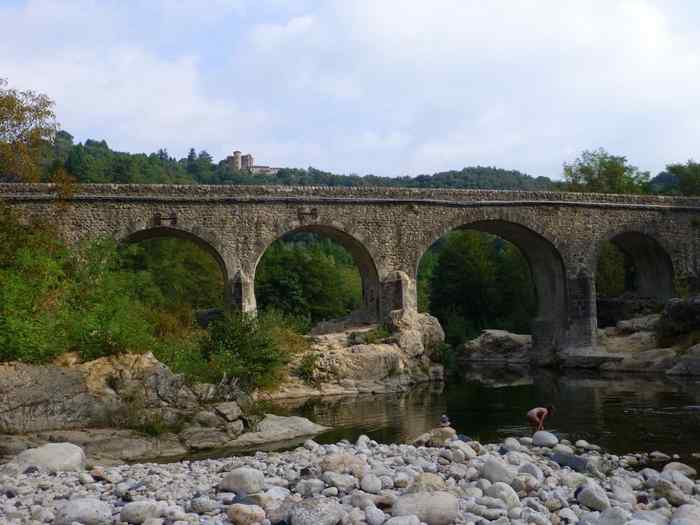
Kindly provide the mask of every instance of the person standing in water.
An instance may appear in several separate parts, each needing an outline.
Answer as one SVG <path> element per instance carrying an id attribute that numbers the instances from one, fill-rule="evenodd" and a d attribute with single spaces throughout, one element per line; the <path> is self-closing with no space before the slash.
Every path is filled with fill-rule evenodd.
<path id="1" fill-rule="evenodd" d="M 536 407 L 532 409 L 527 412 L 527 418 L 530 425 L 534 431 L 539 431 L 544 430 L 544 422 L 545 418 L 553 414 L 554 410 L 554 406 L 549 406 L 545 407 Z"/>

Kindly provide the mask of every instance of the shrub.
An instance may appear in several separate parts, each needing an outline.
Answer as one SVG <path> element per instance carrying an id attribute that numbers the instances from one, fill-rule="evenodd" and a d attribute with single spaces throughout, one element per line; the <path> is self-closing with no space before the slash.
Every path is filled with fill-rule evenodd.
<path id="1" fill-rule="evenodd" d="M 257 387 L 272 387 L 280 381 L 283 369 L 288 362 L 288 355 L 279 346 L 263 321 L 246 314 L 234 312 L 210 324 L 207 335 L 200 340 L 200 351 L 208 362 L 217 381 L 227 377 L 238 378 L 240 387 L 246 390 L 251 390 Z"/>
<path id="2" fill-rule="evenodd" d="M 316 383 L 315 372 L 320 355 L 315 352 L 309 352 L 304 355 L 295 370 L 295 374 L 305 382 L 311 384 Z"/>
<path id="3" fill-rule="evenodd" d="M 388 328 L 384 325 L 381 325 L 371 330 L 366 332 L 364 336 L 364 340 L 366 344 L 375 344 L 380 343 L 392 335 Z"/>

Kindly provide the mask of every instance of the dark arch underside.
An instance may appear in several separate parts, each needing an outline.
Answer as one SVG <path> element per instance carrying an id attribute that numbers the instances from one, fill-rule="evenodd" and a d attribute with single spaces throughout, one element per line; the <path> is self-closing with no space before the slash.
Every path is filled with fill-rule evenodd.
<path id="1" fill-rule="evenodd" d="M 639 297 L 655 299 L 661 303 L 674 296 L 674 279 L 673 266 L 669 255 L 657 241 L 648 235 L 638 232 L 622 232 L 609 240 L 634 264 L 634 274 L 632 278 L 632 292 Z"/>

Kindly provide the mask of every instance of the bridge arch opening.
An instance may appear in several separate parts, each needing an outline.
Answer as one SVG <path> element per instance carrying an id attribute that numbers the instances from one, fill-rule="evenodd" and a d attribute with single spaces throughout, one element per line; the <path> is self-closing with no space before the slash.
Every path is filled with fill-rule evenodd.
<path id="1" fill-rule="evenodd" d="M 476 337 L 481 330 L 487 328 L 499 328 L 514 332 L 525 332 L 533 335 L 533 348 L 542 354 L 560 347 L 568 325 L 566 276 L 563 259 L 552 243 L 534 231 L 520 224 L 502 220 L 482 220 L 459 226 L 437 240 L 421 258 L 417 277 L 418 283 L 419 306 L 437 315 L 443 323 L 449 343 L 461 343 L 459 333 L 451 334 L 450 320 L 446 319 L 445 306 L 435 294 L 440 293 L 440 279 L 453 280 L 444 284 L 445 288 L 455 287 L 457 280 L 463 283 L 471 274 L 473 280 L 466 289 L 453 292 L 463 297 L 454 300 L 462 303 L 462 308 L 453 311 L 452 317 L 471 329 L 464 337 Z M 482 306 L 487 309 L 489 317 L 474 320 Z M 457 249 L 444 250 L 451 238 Z M 434 273 L 439 267 L 444 276 Z M 443 311 L 435 311 L 434 306 L 439 306 Z M 429 265 L 434 265 L 431 273 Z"/>
<path id="2" fill-rule="evenodd" d="M 202 324 L 221 315 L 221 311 L 230 304 L 231 298 L 228 289 L 228 274 L 225 262 L 218 250 L 207 241 L 199 236 L 184 230 L 168 227 L 154 227 L 133 232 L 121 241 L 121 256 L 122 264 L 127 269 L 134 272 L 148 272 L 150 280 L 157 292 L 151 300 L 162 302 L 163 309 L 173 316 L 172 323 L 186 325 L 196 319 Z"/>
<path id="3" fill-rule="evenodd" d="M 258 311 L 271 308 L 304 318 L 313 326 L 323 321 L 342 320 L 352 324 L 368 324 L 376 322 L 379 316 L 379 275 L 371 254 L 361 241 L 339 228 L 325 225 L 305 225 L 288 231 L 268 245 L 256 263 L 254 285 L 255 295 Z"/>
<path id="4" fill-rule="evenodd" d="M 623 231 L 600 243 L 597 254 L 596 269 L 596 288 L 598 319 L 598 324 L 602 327 L 615 325 L 617 321 L 654 312 L 666 301 L 674 295 L 674 273 L 671 258 L 661 244 L 650 235 L 636 231 Z"/>

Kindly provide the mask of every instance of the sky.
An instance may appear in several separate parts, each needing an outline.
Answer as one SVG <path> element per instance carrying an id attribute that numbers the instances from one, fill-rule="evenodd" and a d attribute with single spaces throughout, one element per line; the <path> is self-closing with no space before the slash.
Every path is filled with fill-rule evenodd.
<path id="1" fill-rule="evenodd" d="M 184 157 L 191 146 L 221 159 L 237 149 L 254 155 L 257 164 L 291 167 L 313 167 L 338 173 L 415 175 L 478 165 L 515 169 L 536 176 L 561 177 L 562 163 L 575 159 L 583 150 L 603 147 L 611 153 L 626 156 L 632 164 L 655 175 L 668 163 L 700 158 L 700 2 L 693 0 L 106 0 L 0 0 L 0 78 L 7 78 L 11 87 L 41 91 L 55 100 L 58 122 L 77 139 L 104 139 L 114 150 L 149 153 L 165 147 L 173 156 Z"/>

